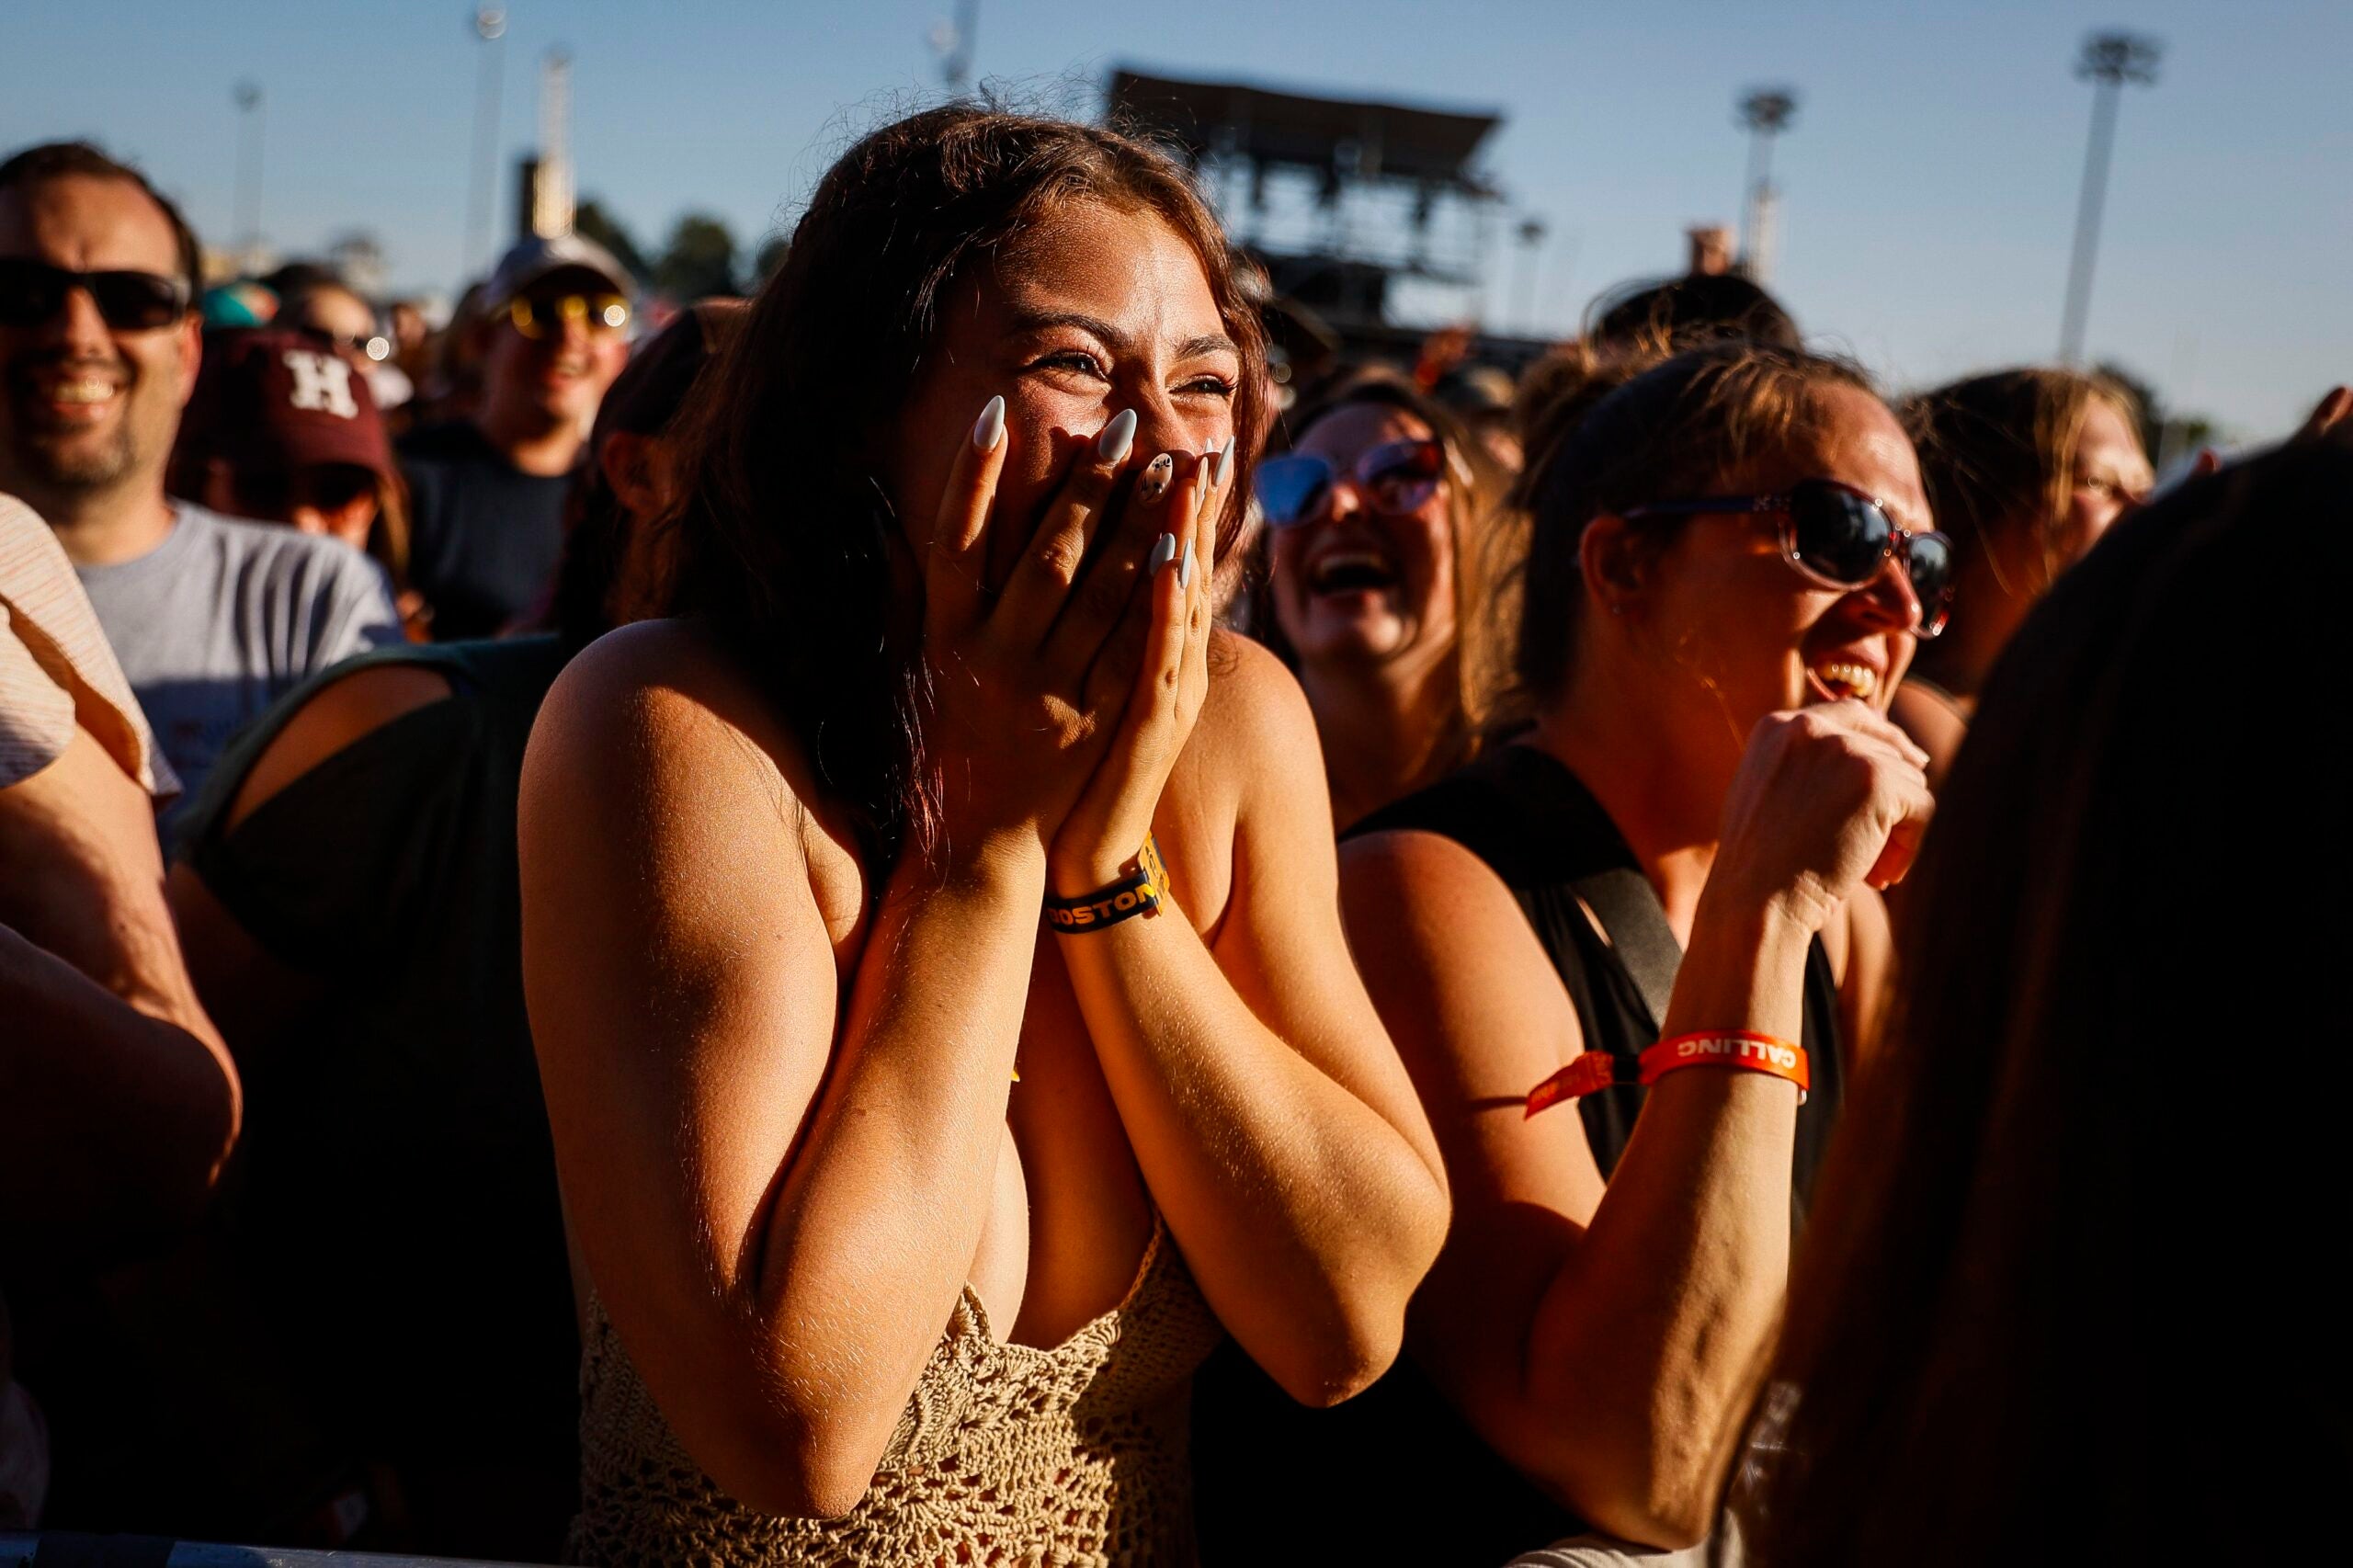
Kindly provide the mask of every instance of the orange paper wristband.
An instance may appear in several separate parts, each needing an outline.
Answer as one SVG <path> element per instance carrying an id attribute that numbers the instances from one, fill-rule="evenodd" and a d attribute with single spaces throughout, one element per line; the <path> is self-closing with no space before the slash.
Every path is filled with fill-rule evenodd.
<path id="1" fill-rule="evenodd" d="M 1526 1098 L 1525 1116 L 1530 1117 L 1555 1104 L 1621 1084 L 1651 1085 L 1669 1072 L 1691 1066 L 1716 1066 L 1764 1073 L 1795 1084 L 1802 1105 L 1811 1084 L 1807 1054 L 1802 1046 L 1753 1031 L 1730 1030 L 1688 1034 L 1665 1039 L 1646 1049 L 1635 1062 L 1601 1051 L 1586 1051 L 1532 1089 Z"/>

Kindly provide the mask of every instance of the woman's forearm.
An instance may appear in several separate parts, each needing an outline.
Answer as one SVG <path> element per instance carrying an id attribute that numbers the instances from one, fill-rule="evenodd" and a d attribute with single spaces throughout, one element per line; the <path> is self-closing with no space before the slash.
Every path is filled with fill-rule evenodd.
<path id="1" fill-rule="evenodd" d="M 1058 940 L 1087 1028 L 1146 1181 L 1211 1304 L 1237 1340 L 1297 1399 L 1328 1404 L 1356 1392 L 1386 1368 L 1397 1351 L 1405 1304 L 1444 1240 L 1445 1188 L 1408 1140 L 1372 1108 L 1266 1027 L 1239 995 L 1199 935 L 1172 904 L 1156 915 Z"/>
<path id="2" fill-rule="evenodd" d="M 142 1012 L 5 926 L 0 926 L 0 1016 L 9 1019 L 0 1049 L 0 1210 L 16 1243 L 96 1248 L 130 1243 L 190 1219 L 199 1210 L 237 1133 L 236 1076 L 199 1012 L 194 1029 L 174 1018 Z"/>
<path id="3" fill-rule="evenodd" d="M 1669 1074 L 1654 1086 L 1592 1221 L 1540 1301 L 1528 1336 L 1525 1395 L 1535 1411 L 1554 1413 L 1562 1449 L 1549 1469 L 1574 1505 L 1599 1526 L 1639 1540 L 1671 1546 L 1699 1538 L 1710 1527 L 1734 1413 L 1743 1410 L 1786 1288 L 1796 1088 L 1769 1074 L 1701 1068 Z M 1796 1040 L 1803 1024 L 1803 976 L 1812 932 L 1777 915 L 1710 908 L 1704 899 L 1665 1022 L 1665 1034 L 1744 1029 Z"/>
<path id="4" fill-rule="evenodd" d="M 988 1213 L 1035 944 L 1043 858 L 1034 847 L 983 856 L 941 878 L 913 865 L 895 874 L 873 921 L 832 1063 L 763 1233 L 758 1308 L 775 1365 L 799 1422 L 802 1465 L 813 1494 L 860 1494 L 966 1280 Z"/>

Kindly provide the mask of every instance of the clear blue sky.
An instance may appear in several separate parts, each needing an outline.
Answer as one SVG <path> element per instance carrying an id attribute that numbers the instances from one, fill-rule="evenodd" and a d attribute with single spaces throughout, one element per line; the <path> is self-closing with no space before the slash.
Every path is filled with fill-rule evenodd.
<path id="1" fill-rule="evenodd" d="M 1677 267 L 1686 222 L 1736 219 L 1745 150 L 1731 106 L 1742 85 L 1787 80 L 1805 101 L 1775 161 L 1784 200 L 1777 284 L 1809 330 L 1847 347 L 1901 386 L 2053 353 L 2091 97 L 2068 70 L 2083 34 L 2113 24 L 2157 34 L 2168 46 L 2159 83 L 2125 99 L 2089 334 L 2092 353 L 2136 367 L 2173 400 L 2252 437 L 2290 426 L 2326 385 L 2353 377 L 2353 6 L 2341 0 L 1193 0 L 1179 6 L 982 0 L 977 68 L 1038 100 L 1085 108 L 1112 64 L 1498 109 L 1508 118 L 1486 161 L 1518 204 L 1547 219 L 1536 319 L 1565 330 L 1608 283 Z M 0 147 L 85 134 L 140 161 L 210 236 L 231 237 L 237 131 L 231 85 L 250 76 L 267 95 L 264 233 L 295 255 L 354 226 L 380 235 L 400 285 L 449 289 L 462 259 L 477 50 L 463 0 L 123 0 L 109 4 L 0 0 Z M 511 225 L 510 157 L 535 141 L 534 68 L 551 44 L 572 50 L 579 181 L 651 244 L 689 207 L 719 212 L 750 245 L 779 224 L 849 137 L 938 90 L 927 34 L 953 0 L 857 0 L 827 5 L 511 0 L 498 230 Z M 1519 314 L 1518 259 L 1501 256 L 1490 301 Z"/>

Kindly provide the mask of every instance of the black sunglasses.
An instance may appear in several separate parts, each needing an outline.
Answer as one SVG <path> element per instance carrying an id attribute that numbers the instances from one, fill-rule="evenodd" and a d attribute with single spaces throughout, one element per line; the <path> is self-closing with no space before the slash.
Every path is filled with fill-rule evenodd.
<path id="1" fill-rule="evenodd" d="M 1351 467 L 1350 476 L 1375 512 L 1401 517 L 1419 509 L 1435 493 L 1447 466 L 1443 446 L 1434 438 L 1387 442 L 1363 454 Z M 1253 492 L 1267 527 L 1280 529 L 1313 519 L 1324 509 L 1340 472 L 1329 460 L 1314 454 L 1293 453 L 1262 460 L 1255 471 Z"/>
<path id="2" fill-rule="evenodd" d="M 1924 639 L 1937 637 L 1949 619 L 1953 574 L 1951 540 L 1938 531 L 1907 532 L 1897 527 L 1882 503 L 1860 490 L 1833 480 L 1811 479 L 1797 482 L 1782 494 L 1751 496 L 1724 496 L 1660 502 L 1628 509 L 1622 515 L 1630 522 L 1654 516 L 1727 514 L 1771 515 L 1779 518 L 1779 540 L 1784 559 L 1803 576 L 1824 587 L 1851 590 L 1871 584 L 1892 559 L 1905 574 L 1921 609 L 1915 634 Z"/>
<path id="3" fill-rule="evenodd" d="M 174 325 L 185 316 L 190 304 L 190 288 L 184 279 L 141 271 L 119 270 L 75 272 L 28 258 L 0 258 L 0 325 L 20 329 L 39 326 L 55 319 L 64 310 L 69 294 L 78 288 L 90 295 L 107 326 L 118 332 L 150 331 Z"/>

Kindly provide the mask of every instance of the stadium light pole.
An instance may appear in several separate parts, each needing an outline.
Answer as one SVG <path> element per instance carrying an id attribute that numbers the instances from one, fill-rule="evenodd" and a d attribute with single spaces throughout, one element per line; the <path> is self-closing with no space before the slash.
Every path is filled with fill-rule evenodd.
<path id="1" fill-rule="evenodd" d="M 1540 217 L 1529 214 L 1519 222 L 1515 231 L 1520 248 L 1520 303 L 1519 324 L 1523 333 L 1533 335 L 1535 327 L 1539 253 L 1548 232 L 1547 223 Z"/>
<path id="2" fill-rule="evenodd" d="M 247 271 L 256 265 L 261 230 L 263 91 L 256 83 L 242 80 L 233 89 L 233 99 L 239 112 L 240 141 L 236 178 L 236 225 L 239 235 L 239 271 Z"/>
<path id="3" fill-rule="evenodd" d="M 503 81 L 503 51 L 500 42 L 506 30 L 506 13 L 503 7 L 483 3 L 472 12 L 471 27 L 483 46 L 480 59 L 474 124 L 474 148 L 469 188 L 464 267 L 470 272 L 483 264 L 485 256 L 496 179 L 495 160 Z"/>
<path id="4" fill-rule="evenodd" d="M 2154 85 L 2163 45 L 2156 39 L 2121 32 L 2097 33 L 2086 38 L 2075 70 L 2076 76 L 2095 83 L 2094 108 L 2068 278 L 2060 343 L 2060 361 L 2070 366 L 2081 363 L 2098 237 L 2119 104 L 2124 84 Z"/>
<path id="5" fill-rule="evenodd" d="M 977 39 L 978 0 L 958 0 L 955 17 L 936 22 L 928 38 L 938 57 L 943 83 L 951 94 L 961 94 L 970 89 Z"/>
<path id="6" fill-rule="evenodd" d="M 1770 182 L 1770 160 L 1774 139 L 1792 123 L 1800 101 L 1794 87 L 1779 86 L 1751 89 L 1739 99 L 1736 123 L 1749 132 L 1750 143 L 1741 253 L 1741 268 L 1759 284 L 1766 282 L 1770 270 L 1771 231 L 1775 196 Z"/>

